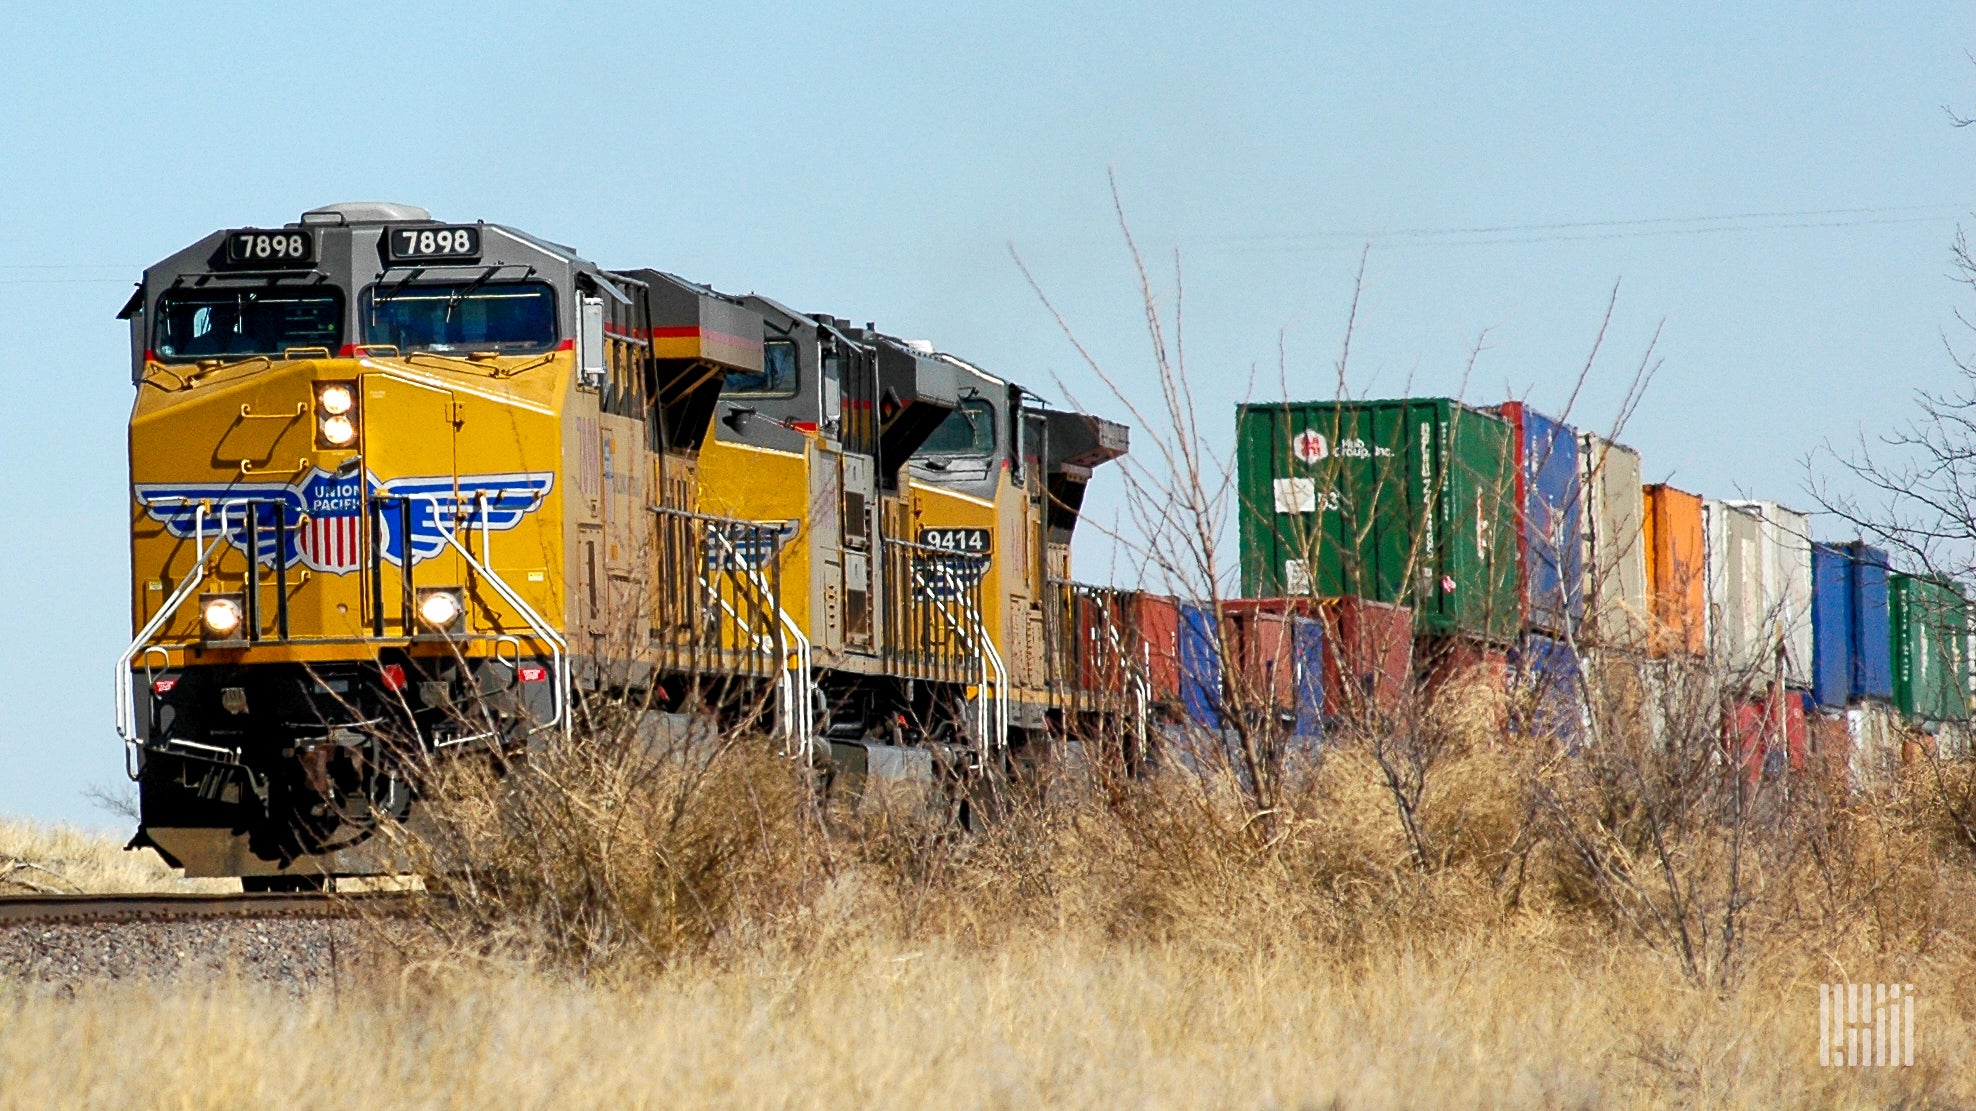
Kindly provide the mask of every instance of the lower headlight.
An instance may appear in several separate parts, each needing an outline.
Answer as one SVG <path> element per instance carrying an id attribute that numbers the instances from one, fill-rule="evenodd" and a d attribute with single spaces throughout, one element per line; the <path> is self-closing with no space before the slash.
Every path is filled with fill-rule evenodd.
<path id="1" fill-rule="evenodd" d="M 214 639 L 235 639 L 242 634 L 245 615 L 244 599 L 239 594 L 209 595 L 202 600 L 200 611 L 202 623 L 208 636 Z"/>
<path id="2" fill-rule="evenodd" d="M 424 588 L 419 591 L 417 610 L 420 623 L 434 631 L 449 631 L 458 625 L 464 612 L 463 602 L 459 591 L 453 588 Z"/>
<path id="3" fill-rule="evenodd" d="M 322 420 L 320 427 L 321 438 L 329 445 L 339 447 L 348 445 L 356 439 L 356 427 L 349 417 L 340 415 L 333 415 Z"/>

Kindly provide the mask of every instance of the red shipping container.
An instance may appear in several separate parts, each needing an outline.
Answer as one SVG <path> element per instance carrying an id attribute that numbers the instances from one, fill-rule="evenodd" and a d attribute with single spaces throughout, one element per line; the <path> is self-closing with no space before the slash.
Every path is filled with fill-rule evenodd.
<path id="1" fill-rule="evenodd" d="M 1283 610 L 1231 602 L 1224 604 L 1222 630 L 1227 655 L 1237 663 L 1225 676 L 1236 704 L 1257 707 L 1265 703 L 1271 707 L 1288 710 L 1296 707 L 1293 619 Z"/>
<path id="2" fill-rule="evenodd" d="M 1181 696 L 1181 672 L 1179 654 L 1179 612 L 1176 599 L 1143 592 L 1138 597 L 1131 645 L 1146 670 L 1152 699 L 1157 703 L 1177 703 Z"/>
<path id="3" fill-rule="evenodd" d="M 1728 747 L 1746 779 L 1753 783 L 1764 774 L 1801 773 L 1807 770 L 1808 721 L 1805 709 L 1806 695 L 1796 691 L 1786 691 L 1781 698 L 1739 699 L 1733 702 L 1727 715 Z"/>
<path id="4" fill-rule="evenodd" d="M 1128 676 L 1144 662 L 1134 647 L 1134 617 L 1140 595 L 1135 592 L 1080 588 L 1070 599 L 1077 635 L 1074 651 L 1074 663 L 1078 689 L 1090 692 L 1120 694 L 1129 689 Z"/>
<path id="5" fill-rule="evenodd" d="M 1225 612 L 1252 610 L 1317 618 L 1321 625 L 1324 711 L 1327 717 L 1391 717 L 1407 704 L 1413 685 L 1413 609 L 1354 597 L 1314 599 L 1300 597 L 1239 600 L 1224 603 Z M 1283 680 L 1286 684 L 1288 705 L 1294 703 L 1293 680 Z"/>

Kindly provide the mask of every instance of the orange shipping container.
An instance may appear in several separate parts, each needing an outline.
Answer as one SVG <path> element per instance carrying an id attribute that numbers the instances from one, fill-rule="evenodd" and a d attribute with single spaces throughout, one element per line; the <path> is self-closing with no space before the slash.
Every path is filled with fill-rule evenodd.
<path id="1" fill-rule="evenodd" d="M 1645 506 L 1643 526 L 1647 564 L 1651 624 L 1650 651 L 1655 658 L 1681 654 L 1700 656 L 1706 652 L 1706 584 L 1702 497 L 1662 484 L 1644 486 Z"/>

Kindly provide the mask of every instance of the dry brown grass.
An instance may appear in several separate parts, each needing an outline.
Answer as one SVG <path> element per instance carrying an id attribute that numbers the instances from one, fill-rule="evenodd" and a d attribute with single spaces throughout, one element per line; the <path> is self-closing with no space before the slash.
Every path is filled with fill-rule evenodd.
<path id="1" fill-rule="evenodd" d="M 1694 989 L 1663 964 L 1628 947 L 1583 954 L 1561 946 L 1546 929 L 1506 923 L 1496 936 L 1396 948 L 1342 961 L 1318 945 L 1292 943 L 1223 951 L 1180 943 L 1138 945 L 1016 934 L 989 948 L 936 940 L 911 945 L 868 935 L 820 953 L 779 947 L 721 960 L 695 958 L 635 987 L 524 973 L 455 975 L 306 1000 L 225 985 L 167 990 L 105 985 L 66 999 L 49 992 L 0 987 L 0 1102 L 13 1106 L 674 1106 L 1633 1107 L 1813 1107 L 1951 1104 L 1968 1100 L 1969 1025 L 1938 991 L 1921 1014 L 1922 1067 L 1900 1070 L 1818 1069 L 1812 1042 L 1817 990 L 1809 983 L 1748 984 L 1724 995 Z"/>
<path id="2" fill-rule="evenodd" d="M 1336 738 L 1317 761 L 1285 771 L 1279 805 L 1261 812 L 1231 774 L 1058 775 L 1013 792 L 1001 821 L 969 835 L 901 806 L 814 805 L 805 772 L 750 741 L 652 752 L 622 736 L 598 735 L 501 777 L 465 776 L 429 815 L 440 834 L 410 842 L 453 897 L 431 905 L 432 942 L 394 922 L 376 926 L 389 971 L 303 1000 L 230 983 L 88 988 L 71 998 L 29 985 L 0 986 L 0 1103 L 175 1104 L 942 1106 L 1943 1106 L 1975 1103 L 1976 1003 L 1958 991 L 1976 970 L 1973 857 L 1943 799 L 1967 798 L 1968 765 L 1916 769 L 1889 792 L 1856 798 L 1800 781 L 1790 794 L 1726 811 L 1722 762 L 1610 737 L 1604 750 L 1570 757 L 1504 734 L 1490 711 L 1426 714 L 1418 731 Z M 1917 1068 L 1849 1071 L 1816 1066 L 1820 982 L 1903 981 L 1919 987 Z M 1400 818 L 1393 766 L 1418 780 L 1411 834 Z"/>
<path id="3" fill-rule="evenodd" d="M 26 821 L 0 818 L 0 894 L 225 890 L 239 886 L 231 881 L 184 880 L 152 850 L 125 851 L 122 842 L 100 833 L 64 826 L 45 826 Z"/>

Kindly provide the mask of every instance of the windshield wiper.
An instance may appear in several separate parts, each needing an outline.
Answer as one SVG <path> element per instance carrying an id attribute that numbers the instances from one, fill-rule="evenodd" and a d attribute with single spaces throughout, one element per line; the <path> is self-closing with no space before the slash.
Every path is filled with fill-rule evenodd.
<path id="1" fill-rule="evenodd" d="M 426 268 L 421 265 L 408 270 L 405 276 L 396 283 L 387 287 L 381 286 L 373 293 L 371 300 L 373 309 L 389 303 L 411 282 L 420 276 Z"/>
<path id="2" fill-rule="evenodd" d="M 466 297 L 488 281 L 501 267 L 497 265 L 487 267 L 480 275 L 454 293 L 447 302 L 444 319 L 451 321 L 455 307 Z"/>

